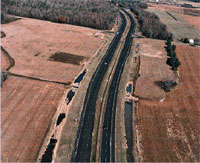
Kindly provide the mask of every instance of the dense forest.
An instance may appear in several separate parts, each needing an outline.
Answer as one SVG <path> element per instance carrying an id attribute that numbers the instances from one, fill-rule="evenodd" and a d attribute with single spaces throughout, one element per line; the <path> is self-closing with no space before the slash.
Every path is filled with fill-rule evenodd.
<path id="1" fill-rule="evenodd" d="M 160 39 L 164 40 L 171 39 L 172 39 L 172 34 L 167 30 L 167 26 L 160 21 L 159 17 L 155 14 L 145 10 L 146 9 L 148 8 L 147 4 L 139 1 L 127 0 L 128 1 L 122 0 L 113 0 L 114 5 L 115 4 L 117 4 L 121 7 L 123 7 L 130 8 L 130 9 L 137 17 L 139 25 L 143 35 L 149 38 Z"/>
<path id="2" fill-rule="evenodd" d="M 19 16 L 33 18 L 55 22 L 60 23 L 64 23 L 82 26 L 94 28 L 99 29 L 110 29 L 113 27 L 115 19 L 118 15 L 118 11 L 113 4 L 105 1 L 99 0 L 1 0 L 1 7 L 4 13 Z"/>
<path id="3" fill-rule="evenodd" d="M 130 9 L 137 15 L 138 21 L 140 25 L 141 30 L 144 36 L 151 38 L 164 40 L 171 39 L 172 39 L 172 34 L 167 30 L 167 26 L 161 22 L 158 16 L 154 13 L 149 12 L 139 7 L 131 6 Z"/>

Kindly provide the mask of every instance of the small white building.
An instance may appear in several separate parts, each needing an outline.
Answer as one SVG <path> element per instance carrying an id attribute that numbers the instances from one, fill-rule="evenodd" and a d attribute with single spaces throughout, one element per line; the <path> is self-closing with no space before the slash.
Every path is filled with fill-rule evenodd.
<path id="1" fill-rule="evenodd" d="M 192 39 L 190 39 L 189 42 L 190 45 L 194 45 L 194 40 Z"/>

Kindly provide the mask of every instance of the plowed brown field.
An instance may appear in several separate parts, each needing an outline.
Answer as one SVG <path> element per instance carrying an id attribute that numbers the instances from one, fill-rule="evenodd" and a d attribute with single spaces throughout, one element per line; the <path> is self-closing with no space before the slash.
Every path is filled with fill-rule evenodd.
<path id="1" fill-rule="evenodd" d="M 185 45 L 177 45 L 177 55 L 182 64 L 179 69 L 180 75 L 180 81 L 179 85 L 176 89 L 171 91 L 167 96 L 164 102 L 160 102 L 145 100 L 139 100 L 137 109 L 136 110 L 137 119 L 136 120 L 136 153 L 140 156 L 142 161 L 159 162 L 170 162 L 174 161 L 179 162 L 190 162 L 199 161 L 199 157 L 200 153 L 199 149 L 200 141 L 199 137 L 200 129 L 199 127 L 200 121 L 199 117 L 200 113 L 200 96 L 199 98 L 200 90 L 200 74 L 199 72 L 200 48 L 196 47 L 192 47 Z"/>
<path id="2" fill-rule="evenodd" d="M 58 103 L 65 89 L 64 86 L 56 84 L 21 78 L 15 77 L 9 77 L 4 83 L 1 92 L 1 162 L 34 162 L 48 130 L 53 116 L 56 111 Z"/>
<path id="3" fill-rule="evenodd" d="M 3 24 L 2 29 L 6 35 L 6 37 L 2 39 L 2 45 L 15 61 L 15 66 L 10 69 L 10 72 L 26 76 L 41 78 L 47 80 L 63 82 L 69 82 L 73 80 L 79 73 L 83 68 L 85 62 L 95 55 L 95 53 L 100 46 L 105 40 L 104 35 L 101 31 L 93 29 L 82 27 L 65 24 L 61 24 L 38 20 L 26 18 L 21 19 L 7 24 Z M 75 59 L 79 56 L 85 57 L 87 60 L 82 61 L 80 65 L 69 63 L 63 63 L 50 60 L 50 57 L 56 53 L 60 53 L 60 52 L 74 55 Z"/>

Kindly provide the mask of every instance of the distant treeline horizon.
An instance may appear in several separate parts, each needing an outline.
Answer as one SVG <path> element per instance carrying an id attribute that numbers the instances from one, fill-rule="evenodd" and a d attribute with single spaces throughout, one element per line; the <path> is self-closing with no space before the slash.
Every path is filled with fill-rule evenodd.
<path id="1" fill-rule="evenodd" d="M 111 3 L 105 1 L 93 0 L 36 0 L 38 1 L 32 0 L 1 0 L 2 16 L 2 23 L 4 23 L 4 15 L 7 14 L 19 16 L 23 17 L 34 18 L 38 19 L 51 21 L 53 22 L 70 24 L 88 27 L 98 29 L 105 30 L 112 29 L 113 25 L 114 25 L 115 19 L 118 15 L 118 11 L 116 7 Z"/>

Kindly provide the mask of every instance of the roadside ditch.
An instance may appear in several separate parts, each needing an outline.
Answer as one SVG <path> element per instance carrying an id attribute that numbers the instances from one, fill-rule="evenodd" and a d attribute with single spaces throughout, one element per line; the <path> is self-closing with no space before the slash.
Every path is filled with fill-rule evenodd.
<path id="1" fill-rule="evenodd" d="M 51 158 L 51 162 L 66 162 L 70 161 L 70 158 L 72 150 L 71 146 L 73 145 L 74 136 L 72 135 L 76 134 L 76 126 L 78 125 L 79 119 L 79 115 L 80 111 L 77 111 L 80 109 L 81 101 L 83 101 L 84 97 L 83 96 L 85 91 L 86 91 L 88 80 L 89 80 L 95 65 L 93 64 L 93 60 L 97 60 L 99 61 L 102 56 L 102 54 L 104 50 L 104 46 L 106 47 L 110 40 L 110 36 L 104 36 L 106 37 L 103 44 L 102 44 L 96 52 L 94 56 L 87 62 L 87 69 L 85 68 L 81 71 L 79 75 L 75 78 L 71 86 L 64 94 L 58 105 L 57 111 L 52 120 L 51 126 L 43 143 L 42 147 L 39 152 L 37 162 L 45 161 L 44 157 L 45 158 Z M 66 145 L 67 147 L 65 151 L 63 155 L 63 147 L 64 149 Z M 65 134 L 69 135 L 67 136 L 67 138 Z M 74 127 L 70 127 L 71 125 Z M 52 152 L 48 151 L 52 150 Z M 69 126 L 70 129 L 68 129 Z M 65 139 L 65 141 L 62 140 Z"/>
<path id="2" fill-rule="evenodd" d="M 41 162 L 52 162 L 53 158 L 54 154 L 55 155 L 54 151 L 57 143 L 58 141 L 58 131 L 60 127 L 64 122 L 63 121 L 65 120 L 66 116 L 66 112 L 65 110 L 61 110 L 60 114 L 56 116 L 56 122 L 53 131 L 51 132 L 51 136 L 49 140 L 48 144 L 45 149 L 42 153 L 44 153 L 41 155 L 40 153 L 40 156 L 38 160 Z M 66 95 L 65 101 L 65 105 L 67 106 L 72 102 L 73 98 L 75 95 L 75 93 L 79 87 L 87 71 L 85 68 L 81 73 L 77 76 L 72 85 L 73 85 L 71 89 L 68 90 L 67 94 L 64 94 L 65 97 Z M 54 121 L 55 123 L 55 120 Z"/>

